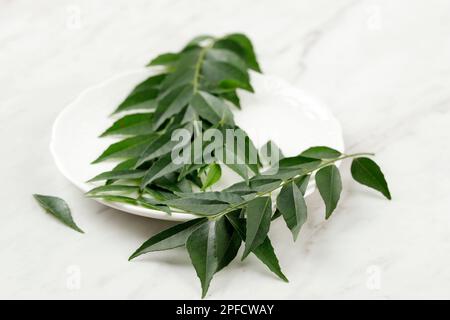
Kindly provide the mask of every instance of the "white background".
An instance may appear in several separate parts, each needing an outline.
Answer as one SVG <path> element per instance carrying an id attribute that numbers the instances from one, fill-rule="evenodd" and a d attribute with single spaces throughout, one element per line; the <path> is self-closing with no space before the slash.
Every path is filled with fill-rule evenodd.
<path id="1" fill-rule="evenodd" d="M 390 183 L 393 200 L 389 202 L 374 192 L 352 182 L 345 163 L 343 176 L 344 188 L 339 208 L 330 220 L 325 222 L 322 204 L 317 194 L 309 198 L 310 217 L 295 245 L 282 219 L 272 225 L 270 234 L 289 284 L 279 281 L 253 257 L 242 263 L 237 261 L 216 276 L 210 288 L 208 298 L 382 298 L 450 298 L 450 152 L 448 139 L 450 135 L 450 3 L 446 0 L 351 1 L 347 0 L 243 1 L 87 1 L 16 1 L 0 0 L 0 173 L 2 182 L 0 186 L 0 298 L 199 298 L 199 282 L 184 250 L 156 253 L 130 263 L 126 258 L 144 239 L 172 224 L 121 213 L 88 200 L 57 171 L 48 148 L 52 124 L 57 114 L 83 90 L 119 73 L 142 67 L 155 54 L 177 49 L 193 36 L 204 33 L 221 34 L 238 31 L 247 33 L 253 40 L 264 71 L 279 76 L 325 100 L 342 123 L 348 152 L 374 151 Z M 67 199 L 78 223 L 87 233 L 77 234 L 42 212 L 32 198 L 31 193 L 53 194 Z"/>

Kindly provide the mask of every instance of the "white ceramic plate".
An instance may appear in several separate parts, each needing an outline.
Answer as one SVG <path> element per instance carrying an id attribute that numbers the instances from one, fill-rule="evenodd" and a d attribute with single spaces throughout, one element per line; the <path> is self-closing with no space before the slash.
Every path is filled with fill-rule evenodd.
<path id="1" fill-rule="evenodd" d="M 240 91 L 242 110 L 233 109 L 236 123 L 245 130 L 258 148 L 271 139 L 281 148 L 285 156 L 293 156 L 312 146 L 327 145 L 343 152 L 344 146 L 340 124 L 330 111 L 317 99 L 294 87 L 280 78 L 252 73 L 252 81 L 256 94 Z M 85 182 L 98 174 L 112 169 L 117 163 L 107 162 L 94 165 L 89 164 L 106 148 L 118 139 L 112 138 L 98 138 L 98 136 L 118 118 L 109 116 L 136 84 L 150 76 L 156 70 L 142 69 L 119 75 L 100 84 L 83 91 L 78 98 L 64 109 L 55 121 L 50 148 L 56 163 L 62 174 L 85 193 L 97 185 Z M 162 212 L 130 205 L 95 200 L 108 206 L 130 213 L 159 219 L 183 221 L 193 218 L 192 215 L 180 213 L 167 214 Z M 241 180 L 233 171 L 224 168 L 222 179 L 215 189 L 219 190 Z M 307 195 L 313 192 L 315 186 L 311 184 L 307 191 Z"/>

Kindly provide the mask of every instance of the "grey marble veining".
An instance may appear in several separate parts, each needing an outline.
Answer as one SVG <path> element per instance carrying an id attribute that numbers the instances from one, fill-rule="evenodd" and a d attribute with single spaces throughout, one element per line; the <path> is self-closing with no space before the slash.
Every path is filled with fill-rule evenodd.
<path id="1" fill-rule="evenodd" d="M 154 55 L 165 50 L 175 50 L 190 37 L 203 33 L 221 34 L 234 31 L 246 32 L 254 41 L 261 65 L 269 73 L 281 76 L 325 101 L 342 123 L 348 151 L 373 151 L 388 178 L 393 196 L 390 202 L 351 181 L 347 163 L 343 165 L 344 190 L 339 207 L 330 220 L 325 222 L 322 204 L 317 194 L 309 198 L 310 212 L 309 219 L 295 244 L 281 219 L 272 225 L 270 234 L 283 268 L 290 280 L 289 285 L 279 281 L 253 258 L 233 264 L 215 277 L 208 298 L 368 298 L 383 299 L 406 298 L 450 298 L 450 166 L 450 130 L 450 3 L 445 0 L 350 1 L 345 0 L 289 1 L 132 1 L 18 1 L 0 1 L 0 142 L 2 146 L 0 199 L 2 204 L 0 231 L 0 298 L 199 298 L 198 280 L 184 250 L 156 253 L 130 263 L 126 258 L 143 240 L 172 223 L 123 214 L 87 199 L 58 173 L 48 149 L 52 122 L 58 113 L 84 89 L 116 74 L 141 67 Z M 68 200 L 78 224 L 88 233 L 80 235 L 64 227 L 41 211 L 31 197 L 32 193 L 56 194 Z"/>

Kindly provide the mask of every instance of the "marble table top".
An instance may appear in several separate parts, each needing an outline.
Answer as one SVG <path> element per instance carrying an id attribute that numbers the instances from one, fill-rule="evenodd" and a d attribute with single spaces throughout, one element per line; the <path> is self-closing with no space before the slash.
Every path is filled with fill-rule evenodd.
<path id="1" fill-rule="evenodd" d="M 204 33 L 221 34 L 237 31 L 245 32 L 253 39 L 261 64 L 266 72 L 280 76 L 319 97 L 329 105 L 342 124 L 348 152 L 374 151 L 389 181 L 393 198 L 390 202 L 352 181 L 348 164 L 343 164 L 344 189 L 339 207 L 329 221 L 324 221 L 324 209 L 317 193 L 309 198 L 310 216 L 297 242 L 293 243 L 282 219 L 272 225 L 270 235 L 289 284 L 279 281 L 252 256 L 243 262 L 236 261 L 213 279 L 208 299 L 345 299 L 450 298 L 450 144 L 450 2 L 446 0 L 379 0 L 253 1 L 161 1 L 16 0 L 0 2 L 0 142 L 2 148 L 0 198 L 1 207 L 0 240 L 0 298 L 38 298 L 75 299 L 94 298 L 135 299 L 197 299 L 200 294 L 199 282 L 184 250 L 156 253 L 130 263 L 126 258 L 142 242 L 155 233 L 173 224 L 122 213 L 87 199 L 58 172 L 48 149 L 52 124 L 57 114 L 83 90 L 117 74 L 141 67 L 155 54 L 176 49 L 193 36 Z M 87 232 L 83 235 L 72 231 L 41 211 L 32 197 L 33 193 L 57 195 L 67 200 L 79 225 Z"/>

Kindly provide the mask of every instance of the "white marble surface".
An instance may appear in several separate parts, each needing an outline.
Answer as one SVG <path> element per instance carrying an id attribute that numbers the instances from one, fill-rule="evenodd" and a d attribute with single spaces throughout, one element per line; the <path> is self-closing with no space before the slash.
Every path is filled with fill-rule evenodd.
<path id="1" fill-rule="evenodd" d="M 184 250 L 156 253 L 132 263 L 127 262 L 128 256 L 145 238 L 172 224 L 121 213 L 84 198 L 82 194 L 58 173 L 48 149 L 51 126 L 57 114 L 84 89 L 118 73 L 138 68 L 157 52 L 176 49 L 189 38 L 200 33 L 220 34 L 233 31 L 247 32 L 254 41 L 264 71 L 281 76 L 298 86 L 315 94 L 328 103 L 342 123 L 349 151 L 374 151 L 389 180 L 393 197 L 390 202 L 352 182 L 348 170 L 343 176 L 345 186 L 340 205 L 333 218 L 325 222 L 321 203 L 317 195 L 310 197 L 310 218 L 295 245 L 282 220 L 275 222 L 270 232 L 284 271 L 290 279 L 289 285 L 279 281 L 254 258 L 235 264 L 215 276 L 208 298 L 344 298 L 450 298 L 450 170 L 448 164 L 450 160 L 450 2 L 446 0 L 352 1 L 348 0 L 284 1 L 125 1 L 21 1 L 1 0 L 0 5 L 0 141 L 2 148 L 0 198 L 1 202 L 0 245 L 0 298 L 129 298 L 134 299 L 199 298 L 199 282 Z M 32 192 L 59 195 L 68 201 L 79 224 L 87 233 L 82 235 L 69 230 L 41 211 L 31 197 Z"/>

